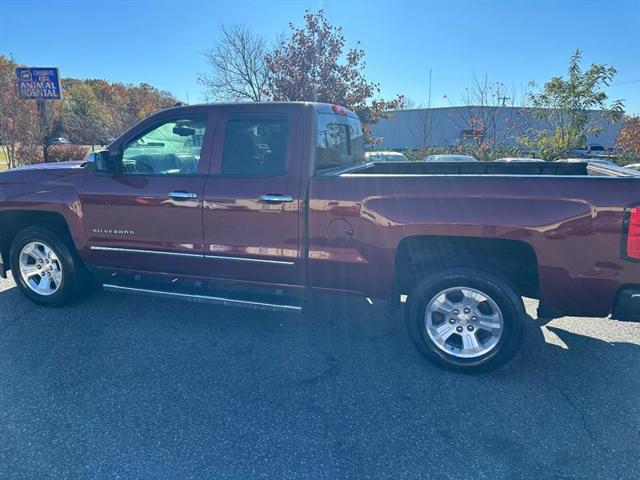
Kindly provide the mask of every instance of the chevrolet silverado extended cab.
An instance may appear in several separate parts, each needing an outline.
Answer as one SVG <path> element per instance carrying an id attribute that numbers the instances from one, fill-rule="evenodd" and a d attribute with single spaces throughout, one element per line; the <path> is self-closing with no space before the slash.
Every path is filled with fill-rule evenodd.
<path id="1" fill-rule="evenodd" d="M 460 371 L 485 371 L 508 361 L 518 346 L 526 317 L 522 296 L 539 299 L 539 316 L 547 318 L 574 315 L 640 320 L 640 178 L 634 173 L 581 163 L 406 162 L 366 163 L 361 125 L 354 114 L 339 106 L 313 103 L 266 103 L 187 106 L 163 110 L 132 127 L 104 151 L 90 154 L 87 162 L 36 165 L 0 174 L 0 276 L 11 270 L 18 287 L 32 301 L 45 305 L 60 305 L 79 298 L 95 280 L 108 290 L 286 311 L 300 311 L 309 292 L 327 292 L 390 300 L 390 305 L 403 308 L 409 334 L 420 352 L 436 364 Z"/>

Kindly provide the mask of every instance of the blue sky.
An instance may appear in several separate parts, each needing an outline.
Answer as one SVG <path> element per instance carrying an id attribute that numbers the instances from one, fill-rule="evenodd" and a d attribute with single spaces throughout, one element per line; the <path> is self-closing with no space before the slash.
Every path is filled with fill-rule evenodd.
<path id="1" fill-rule="evenodd" d="M 201 1 L 189 0 L 157 1 L 135 0 L 91 2 L 87 1 L 60 1 L 0 0 L 0 52 L 13 55 L 17 61 L 33 66 L 58 66 L 63 76 L 82 78 L 102 78 L 130 83 L 148 82 L 192 103 L 202 100 L 202 89 L 196 82 L 196 74 L 207 70 L 201 53 L 216 43 L 220 21 L 226 24 L 243 23 L 270 40 L 286 30 L 290 22 L 301 24 L 304 10 L 324 8 L 330 21 L 343 27 L 348 46 L 360 41 L 367 54 L 367 72 L 370 79 L 380 83 L 383 97 L 403 93 L 416 102 L 426 104 L 428 95 L 428 70 L 432 69 L 432 106 L 446 106 L 451 103 L 444 95 L 455 100 L 472 81 L 474 75 L 505 83 L 510 88 L 521 89 L 531 80 L 541 84 L 551 76 L 564 74 L 569 55 L 577 48 L 584 50 L 584 63 L 608 63 L 619 70 L 609 94 L 613 98 L 623 98 L 629 112 L 640 113 L 640 1 L 416 1 Z"/>

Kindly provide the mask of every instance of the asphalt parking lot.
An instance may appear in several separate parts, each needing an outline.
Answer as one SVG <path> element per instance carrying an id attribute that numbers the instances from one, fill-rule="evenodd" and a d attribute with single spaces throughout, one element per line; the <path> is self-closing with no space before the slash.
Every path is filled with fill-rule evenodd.
<path id="1" fill-rule="evenodd" d="M 480 377 L 447 373 L 429 365 L 411 346 L 399 317 L 388 316 L 383 305 L 370 306 L 361 299 L 323 297 L 314 301 L 313 312 L 300 315 L 250 311 L 98 292 L 80 304 L 58 309 L 37 308 L 22 297 L 11 281 L 0 280 L 0 479 L 95 478 L 185 479 L 190 478 L 330 478 L 472 478 L 640 478 L 640 325 L 603 319 L 564 318 L 546 324 L 532 321 L 523 351 L 509 367 Z M 532 315 L 536 304 L 527 303 Z"/>

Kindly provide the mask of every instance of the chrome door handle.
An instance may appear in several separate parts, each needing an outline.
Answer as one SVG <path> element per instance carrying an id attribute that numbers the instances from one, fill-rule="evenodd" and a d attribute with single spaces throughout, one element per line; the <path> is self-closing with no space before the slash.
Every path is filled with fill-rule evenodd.
<path id="1" fill-rule="evenodd" d="M 271 194 L 265 194 L 260 196 L 260 201 L 267 203 L 288 203 L 293 201 L 293 197 L 291 195 Z"/>
<path id="2" fill-rule="evenodd" d="M 169 193 L 169 197 L 170 197 L 177 200 L 196 199 L 198 198 L 198 194 L 184 191 L 175 191 Z"/>

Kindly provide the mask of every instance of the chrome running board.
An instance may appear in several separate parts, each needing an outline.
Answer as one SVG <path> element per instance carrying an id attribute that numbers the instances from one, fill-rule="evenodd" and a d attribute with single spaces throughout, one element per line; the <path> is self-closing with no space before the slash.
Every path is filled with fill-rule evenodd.
<path id="1" fill-rule="evenodd" d="M 302 306 L 300 305 L 275 303 L 275 302 L 233 298 L 214 295 L 199 294 L 175 292 L 146 288 L 142 288 L 111 284 L 103 284 L 104 291 L 128 293 L 149 296 L 179 299 L 195 302 L 256 309 L 260 310 L 302 312 Z"/>

